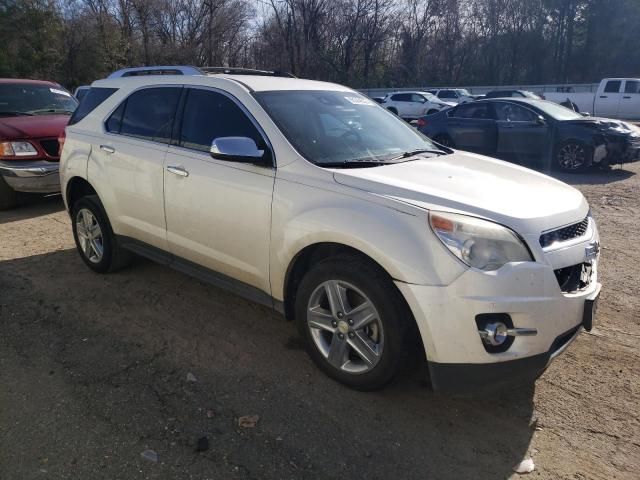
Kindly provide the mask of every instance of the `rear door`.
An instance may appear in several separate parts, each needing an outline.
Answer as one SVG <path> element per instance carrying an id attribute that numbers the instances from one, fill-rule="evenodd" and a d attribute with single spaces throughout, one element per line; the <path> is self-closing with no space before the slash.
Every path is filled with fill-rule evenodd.
<path id="1" fill-rule="evenodd" d="M 497 101 L 492 103 L 495 112 L 497 129 L 497 146 L 496 153 L 499 158 L 506 158 L 521 163 L 527 163 L 532 160 L 539 159 L 544 152 L 544 148 L 548 140 L 549 126 L 546 122 L 540 124 L 538 112 L 515 103 Z"/>
<path id="2" fill-rule="evenodd" d="M 137 90 L 128 96 L 110 115 L 104 125 L 105 133 L 97 138 L 92 148 L 88 171 L 89 181 L 99 189 L 98 191 L 116 234 L 131 237 L 148 244 L 166 250 L 166 229 L 163 200 L 163 162 L 170 141 L 172 125 L 182 88 L 175 86 L 155 86 Z"/>
<path id="3" fill-rule="evenodd" d="M 459 105 L 452 110 L 447 120 L 448 132 L 457 148 L 469 151 L 486 154 L 492 154 L 495 150 L 497 132 L 496 131 L 496 123 L 488 102 L 478 102 Z"/>
<path id="4" fill-rule="evenodd" d="M 607 80 L 603 90 L 597 94 L 595 101 L 594 114 L 601 117 L 617 117 L 619 113 L 619 108 L 623 95 L 623 84 L 622 80 Z"/>
<path id="5" fill-rule="evenodd" d="M 271 204 L 275 172 L 274 167 L 214 159 L 209 153 L 212 141 L 217 138 L 235 136 L 252 138 L 272 161 L 272 153 L 265 136 L 244 107 L 227 93 L 216 89 L 195 87 L 186 89 L 183 112 L 180 120 L 181 128 L 166 156 L 164 176 L 167 235 L 170 251 L 175 255 L 269 293 L 270 287 L 268 278 L 271 213 Z"/>
<path id="6" fill-rule="evenodd" d="M 624 85 L 624 93 L 622 96 L 619 107 L 619 117 L 623 119 L 640 119 L 640 80 L 625 80 Z"/>

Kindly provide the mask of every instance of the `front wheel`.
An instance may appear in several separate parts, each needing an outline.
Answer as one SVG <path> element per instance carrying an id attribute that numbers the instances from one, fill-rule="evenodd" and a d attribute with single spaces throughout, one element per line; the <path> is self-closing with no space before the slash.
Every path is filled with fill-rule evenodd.
<path id="1" fill-rule="evenodd" d="M 406 334 L 410 327 L 409 320 L 411 315 L 392 282 L 379 268 L 354 256 L 340 256 L 321 262 L 302 278 L 296 297 L 296 322 L 311 357 L 318 367 L 335 380 L 358 390 L 373 390 L 381 388 L 393 379 L 400 369 L 409 351 Z"/>
<path id="2" fill-rule="evenodd" d="M 583 171 L 590 163 L 591 152 L 589 148 L 580 142 L 574 141 L 568 141 L 558 146 L 555 157 L 556 165 L 561 171 L 573 173 Z"/>

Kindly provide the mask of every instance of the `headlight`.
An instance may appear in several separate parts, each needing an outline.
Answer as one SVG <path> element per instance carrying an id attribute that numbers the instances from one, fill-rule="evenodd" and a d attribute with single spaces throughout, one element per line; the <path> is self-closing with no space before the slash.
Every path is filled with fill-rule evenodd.
<path id="1" fill-rule="evenodd" d="M 21 157 L 34 156 L 38 154 L 37 150 L 35 148 L 31 143 L 22 141 L 15 142 L 0 142 L 0 157 Z"/>
<path id="2" fill-rule="evenodd" d="M 431 212 L 429 218 L 431 227 L 435 234 L 452 253 L 468 266 L 486 271 L 493 271 L 498 269 L 508 262 L 521 262 L 533 260 L 528 249 L 513 231 L 505 227 L 495 223 L 477 218 L 458 214 L 438 212 Z"/>

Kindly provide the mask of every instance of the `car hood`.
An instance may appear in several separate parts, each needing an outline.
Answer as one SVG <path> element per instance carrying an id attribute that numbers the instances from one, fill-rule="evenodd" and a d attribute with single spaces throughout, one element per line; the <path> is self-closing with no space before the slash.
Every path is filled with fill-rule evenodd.
<path id="1" fill-rule="evenodd" d="M 0 117 L 0 139 L 7 140 L 18 139 L 41 138 L 48 138 L 46 137 L 57 138 L 62 133 L 69 120 L 69 115 L 35 115 L 33 116 L 7 117 Z"/>
<path id="2" fill-rule="evenodd" d="M 539 235 L 540 232 L 582 220 L 587 215 L 589 208 L 584 196 L 576 189 L 550 177 L 526 168 L 479 155 L 454 150 L 452 154 L 371 168 L 334 170 L 334 179 L 338 183 L 427 209 L 453 211 L 486 218 L 510 227 L 522 235 Z"/>

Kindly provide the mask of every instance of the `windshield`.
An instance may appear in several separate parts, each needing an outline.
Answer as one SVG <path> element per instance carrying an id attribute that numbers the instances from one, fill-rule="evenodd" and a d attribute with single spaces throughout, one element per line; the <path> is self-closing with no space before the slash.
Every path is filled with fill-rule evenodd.
<path id="1" fill-rule="evenodd" d="M 254 94 L 258 101 L 298 152 L 310 161 L 318 165 L 355 162 L 360 161 L 380 161 L 391 160 L 406 152 L 418 150 L 439 150 L 434 144 L 406 123 L 363 95 L 353 92 L 304 90 L 306 91 L 281 91 L 259 92 Z"/>
<path id="2" fill-rule="evenodd" d="M 53 114 L 72 114 L 77 105 L 77 101 L 72 97 L 70 93 L 60 87 L 43 84 L 12 83 L 10 84 L 0 84 L 0 116 L 40 115 Z"/>
<path id="3" fill-rule="evenodd" d="M 470 92 L 468 90 L 464 89 L 457 89 L 458 94 L 465 96 L 471 96 Z"/>
<path id="4" fill-rule="evenodd" d="M 548 101 L 538 100 L 540 101 L 533 101 L 530 103 L 548 115 L 557 120 L 570 120 L 583 118 L 582 115 L 572 110 L 558 104 Z"/>

